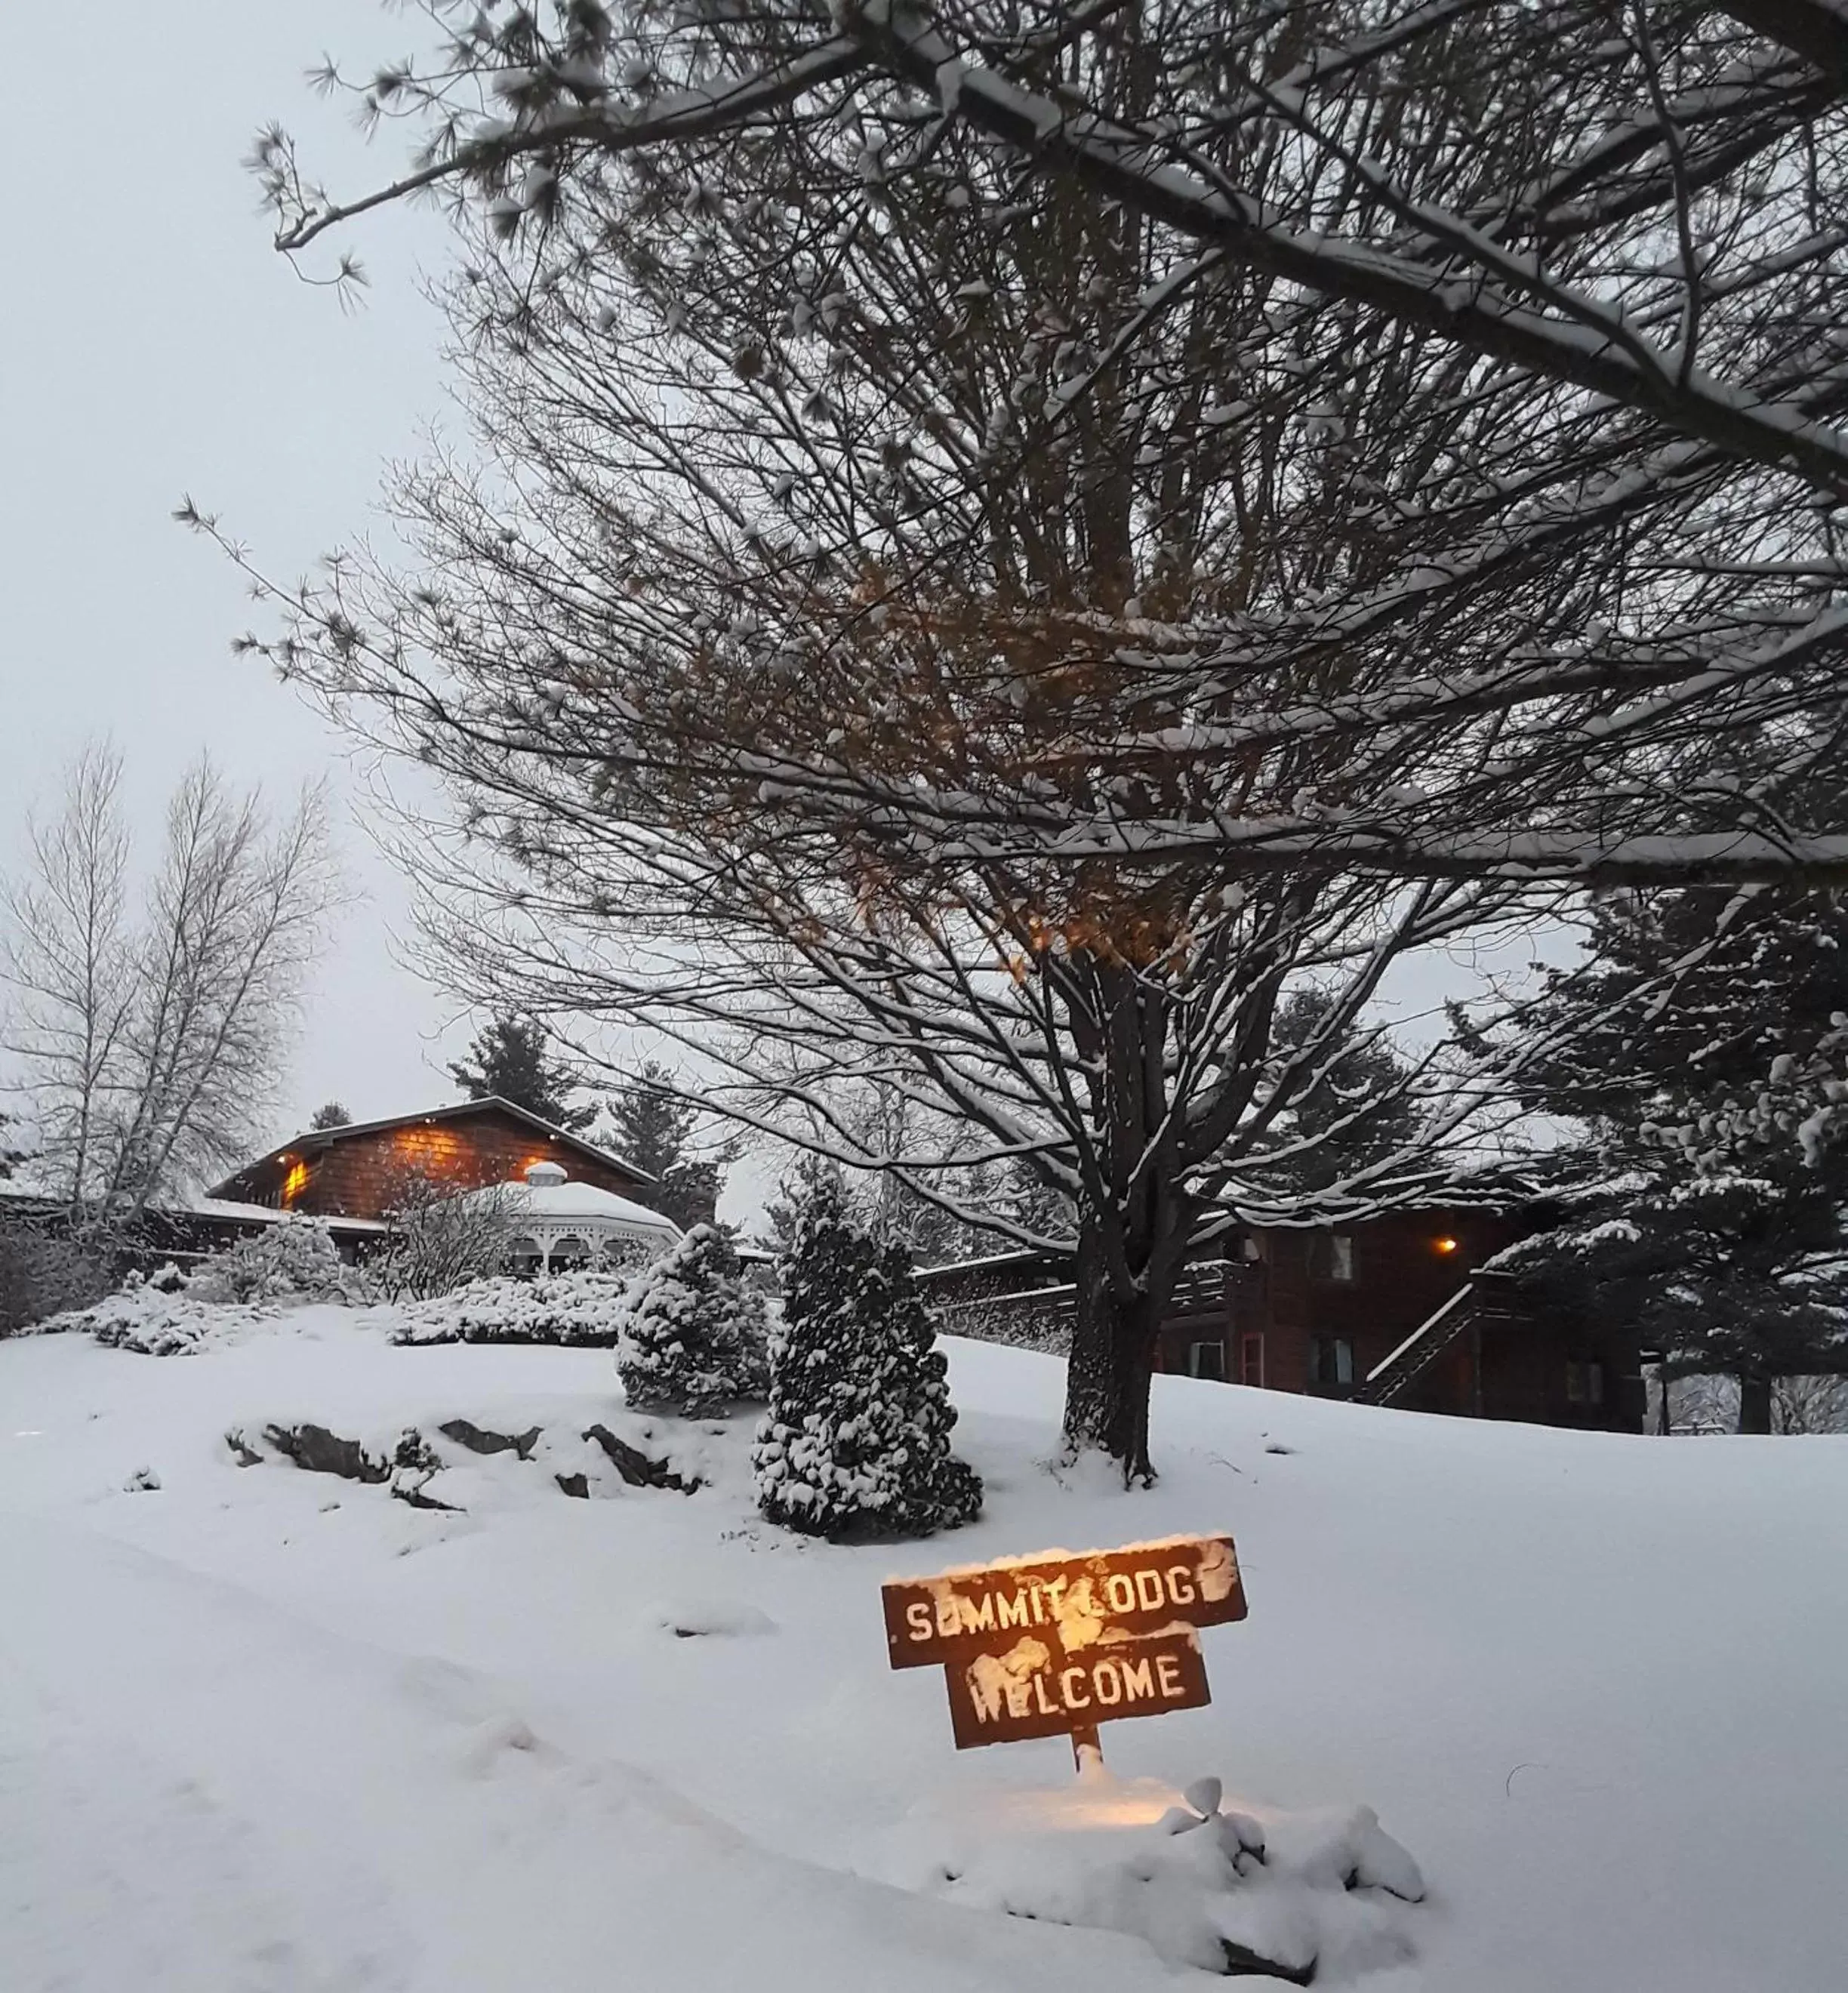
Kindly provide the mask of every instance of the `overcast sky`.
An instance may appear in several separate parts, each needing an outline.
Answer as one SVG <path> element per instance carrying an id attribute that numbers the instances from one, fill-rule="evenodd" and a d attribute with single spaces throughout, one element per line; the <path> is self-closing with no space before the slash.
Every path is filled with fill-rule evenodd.
<path id="1" fill-rule="evenodd" d="M 97 0 L 80 11 L 52 5 L 9 10 L 7 48 L 13 73 L 69 85 L 14 90 L 0 144 L 12 202 L 8 308 L 0 316 L 0 865 L 13 860 L 25 808 L 88 736 L 108 731 L 124 754 L 136 830 L 152 841 L 167 793 L 202 747 L 238 778 L 286 796 L 302 780 L 328 774 L 343 800 L 340 839 L 348 870 L 367 895 L 332 937 L 275 1133 L 284 1137 L 330 1096 L 365 1117 L 410 1109 L 453 1094 L 442 1065 L 469 1036 L 440 998 L 391 960 L 404 897 L 395 877 L 370 855 L 344 805 L 359 787 L 334 735 L 261 664 L 232 658 L 228 640 L 258 616 L 226 561 L 168 516 L 187 491 L 285 577 L 370 523 L 385 460 L 412 452 L 446 405 L 437 357 L 440 326 L 418 284 L 448 253 L 443 224 L 434 212 L 380 216 L 355 242 L 374 282 L 363 309 L 344 314 L 333 294 L 307 288 L 275 252 L 242 159 L 259 124 L 277 118 L 301 136 L 305 156 L 333 185 L 352 186 L 394 155 L 390 135 L 368 149 L 337 108 L 310 94 L 303 73 L 324 50 L 364 60 L 395 53 L 403 29 L 373 0 Z"/>

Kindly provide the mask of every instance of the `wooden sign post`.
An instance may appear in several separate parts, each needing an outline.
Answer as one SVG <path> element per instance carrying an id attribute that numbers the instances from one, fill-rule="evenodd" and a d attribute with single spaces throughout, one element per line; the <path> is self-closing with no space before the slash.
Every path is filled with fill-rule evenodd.
<path id="1" fill-rule="evenodd" d="M 1171 1539 L 1074 1557 L 1054 1552 L 886 1584 L 881 1589 L 892 1667 L 944 1666 L 955 1746 L 960 1749 L 1067 1733 L 1081 1769 L 1086 1749 L 1099 1754 L 1098 1724 L 1205 1705 L 1211 1699 L 1197 1629 L 1242 1619 L 1247 1611 L 1233 1540 L 1223 1536 Z"/>

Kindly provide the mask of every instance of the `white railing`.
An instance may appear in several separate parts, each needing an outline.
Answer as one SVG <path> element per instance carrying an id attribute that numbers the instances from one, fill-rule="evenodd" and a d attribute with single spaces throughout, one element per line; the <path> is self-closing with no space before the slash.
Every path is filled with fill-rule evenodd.
<path id="1" fill-rule="evenodd" d="M 1411 1332 L 1399 1345 L 1367 1374 L 1364 1384 L 1370 1386 L 1383 1376 L 1422 1340 L 1433 1332 L 1456 1311 L 1474 1296 L 1474 1285 L 1467 1283 L 1432 1314 Z"/>

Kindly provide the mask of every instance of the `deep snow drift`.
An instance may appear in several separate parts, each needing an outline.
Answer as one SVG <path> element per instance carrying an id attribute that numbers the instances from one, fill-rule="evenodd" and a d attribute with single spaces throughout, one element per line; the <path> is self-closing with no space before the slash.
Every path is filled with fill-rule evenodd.
<path id="1" fill-rule="evenodd" d="M 988 1482 L 982 1523 L 927 1543 L 845 1550 L 789 1538 L 756 1518 L 740 1472 L 748 1431 L 686 1428 L 671 1450 L 710 1484 L 693 1495 L 625 1487 L 581 1432 L 597 1422 L 636 1437 L 606 1351 L 391 1345 L 384 1315 L 308 1308 L 199 1354 L 152 1359 L 64 1335 L 0 1344 L 0 1985 L 9 1993 L 439 1993 L 656 1986 L 669 1993 L 1172 1988 L 1192 1976 L 1137 1937 L 1002 1915 L 1071 1872 L 1049 1849 L 1148 1846 L 1154 1820 L 1204 1774 L 1272 1832 L 1277 1870 L 1309 1877 L 1371 1807 L 1423 1868 L 1428 1901 L 1300 1889 L 1324 1920 L 1324 1979 L 1402 1993 L 1839 1993 L 1848 1948 L 1841 1848 L 1848 1807 L 1848 1440 L 1658 1441 L 1444 1421 L 1164 1379 L 1154 1409 L 1160 1487 L 1139 1496 L 1048 1475 L 1061 1376 L 1045 1358 L 952 1344 L 959 1442 Z M 1104 1729 L 1110 1780 L 1078 1786 L 1062 1741 L 955 1754 L 936 1672 L 887 1670 L 879 1581 L 1005 1554 L 1225 1528 L 1238 1539 L 1252 1616 L 1204 1635 L 1211 1708 Z M 224 1436 L 307 1420 L 377 1445 L 453 1420 L 545 1434 L 531 1458 L 463 1456 L 429 1485 L 466 1513 L 434 1511 L 268 1456 L 241 1468 Z M 593 1499 L 566 1499 L 554 1477 L 582 1471 Z"/>

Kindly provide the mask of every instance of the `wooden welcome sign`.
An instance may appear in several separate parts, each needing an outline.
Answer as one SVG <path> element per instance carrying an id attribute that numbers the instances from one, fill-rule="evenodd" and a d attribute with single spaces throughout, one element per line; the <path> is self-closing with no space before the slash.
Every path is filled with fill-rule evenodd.
<path id="1" fill-rule="evenodd" d="M 1232 1539 L 1218 1536 L 1169 1539 L 1077 1556 L 1050 1553 L 884 1584 L 882 1592 L 891 1664 L 894 1668 L 944 1666 L 956 1747 L 966 1749 L 1061 1734 L 1095 1745 L 1098 1723 L 1204 1705 L 1211 1699 L 1196 1634 L 1200 1627 L 1241 1620 L 1247 1608 Z"/>

